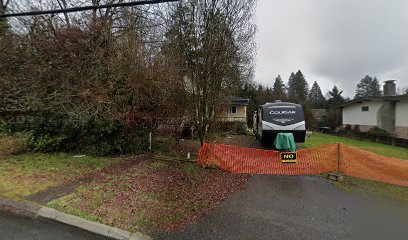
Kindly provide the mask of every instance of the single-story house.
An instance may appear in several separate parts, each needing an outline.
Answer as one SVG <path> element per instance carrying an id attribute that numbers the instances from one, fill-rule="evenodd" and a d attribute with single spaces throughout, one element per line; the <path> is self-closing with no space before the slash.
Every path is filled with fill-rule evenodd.
<path id="1" fill-rule="evenodd" d="M 396 80 L 390 80 L 385 82 L 384 89 L 384 96 L 378 96 L 358 98 L 348 102 L 342 106 L 342 118 L 343 128 L 348 125 L 352 127 L 358 125 L 360 131 L 366 132 L 375 127 L 382 129 L 388 132 L 391 136 L 404 139 L 408 139 L 408 95 L 396 95 L 396 87 L 394 81 Z"/>
<path id="2" fill-rule="evenodd" d="M 225 115 L 226 116 L 222 118 L 223 121 L 228 122 L 242 122 L 246 123 L 247 121 L 247 107 L 249 103 L 249 99 L 234 96 L 230 96 L 229 99 L 229 104 L 226 104 Z"/>

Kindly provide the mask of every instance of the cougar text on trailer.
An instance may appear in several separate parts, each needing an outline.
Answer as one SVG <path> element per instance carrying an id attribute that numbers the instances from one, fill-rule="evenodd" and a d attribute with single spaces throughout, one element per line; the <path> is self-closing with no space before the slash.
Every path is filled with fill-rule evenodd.
<path id="1" fill-rule="evenodd" d="M 265 144 L 273 144 L 274 141 L 278 133 L 284 132 L 285 133 L 292 133 L 296 143 L 303 143 L 305 140 L 306 130 L 304 114 L 302 106 L 298 104 L 286 102 L 276 101 L 272 103 L 267 103 L 258 107 L 254 112 L 253 117 L 253 129 L 256 136 L 258 140 Z"/>

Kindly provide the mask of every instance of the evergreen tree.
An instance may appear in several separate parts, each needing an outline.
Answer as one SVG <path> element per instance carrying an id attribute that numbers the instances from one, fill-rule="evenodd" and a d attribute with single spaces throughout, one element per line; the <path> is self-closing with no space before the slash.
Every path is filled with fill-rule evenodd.
<path id="1" fill-rule="evenodd" d="M 326 104 L 326 100 L 323 95 L 320 87 L 316 81 L 315 81 L 308 95 L 308 100 L 310 104 L 311 104 L 313 108 L 325 108 Z"/>
<path id="2" fill-rule="evenodd" d="M 240 97 L 244 97 L 249 99 L 249 103 L 247 107 L 247 113 L 246 111 L 248 124 L 250 126 L 252 126 L 253 122 L 253 118 L 252 117 L 253 111 L 257 108 L 258 104 L 256 101 L 256 97 L 257 91 L 255 83 L 251 81 L 252 82 L 247 82 L 242 85 L 240 89 L 239 94 Z"/>
<path id="3" fill-rule="evenodd" d="M 289 79 L 288 86 L 288 95 L 289 99 L 294 100 L 300 100 L 305 101 L 307 100 L 308 92 L 308 84 L 303 74 L 299 69 L 296 74 L 292 73 Z"/>
<path id="4" fill-rule="evenodd" d="M 340 106 L 346 102 L 346 100 L 340 95 L 344 92 L 338 89 L 336 85 L 334 85 L 333 89 L 330 91 L 329 92 L 330 97 L 327 102 L 330 109 L 334 109 Z"/>
<path id="5" fill-rule="evenodd" d="M 246 82 L 240 87 L 239 94 L 240 97 L 244 97 L 249 99 L 252 100 L 255 98 L 256 94 L 256 88 L 254 84 L 255 83 L 250 82 Z"/>
<path id="6" fill-rule="evenodd" d="M 256 92 L 255 103 L 256 101 L 257 105 L 265 104 L 267 102 L 272 102 L 273 100 L 272 93 L 272 89 L 268 87 L 265 87 L 259 84 L 258 89 Z"/>
<path id="7" fill-rule="evenodd" d="M 342 112 L 340 108 L 338 107 L 340 106 L 346 102 L 346 98 L 345 100 L 341 95 L 343 92 L 338 89 L 336 85 L 335 85 L 331 91 L 329 91 L 330 98 L 328 99 L 327 103 L 328 109 L 328 113 L 326 117 L 326 121 L 327 125 L 333 129 L 338 128 L 336 127 L 341 126 L 342 122 Z"/>
<path id="8" fill-rule="evenodd" d="M 367 75 L 362 79 L 361 79 L 357 86 L 355 97 L 356 98 L 370 96 L 381 96 L 382 94 L 380 89 L 380 85 L 376 77 L 372 78 L 371 76 Z"/>
<path id="9" fill-rule="evenodd" d="M 372 96 L 381 96 L 382 94 L 381 87 L 377 78 L 375 76 L 371 83 L 370 90 L 371 91 L 370 94 Z"/>
<path id="10" fill-rule="evenodd" d="M 272 95 L 273 99 L 278 100 L 283 100 L 287 99 L 286 92 L 286 88 L 282 80 L 280 75 L 278 75 L 278 76 L 275 80 L 273 87 Z"/>
<path id="11" fill-rule="evenodd" d="M 288 83 L 288 98 L 291 99 L 291 100 L 296 98 L 295 85 L 295 74 L 296 73 L 292 72 L 289 78 Z"/>

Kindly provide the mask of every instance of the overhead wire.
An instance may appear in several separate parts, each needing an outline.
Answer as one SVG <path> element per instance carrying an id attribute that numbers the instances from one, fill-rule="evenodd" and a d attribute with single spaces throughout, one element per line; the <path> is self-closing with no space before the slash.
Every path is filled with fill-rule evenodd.
<path id="1" fill-rule="evenodd" d="M 18 17 L 23 16 L 32 16 L 50 14 L 54 14 L 74 12 L 102 9 L 104 8 L 125 7 L 143 5 L 157 4 L 161 3 L 176 2 L 180 0 L 144 0 L 142 1 L 136 1 L 126 2 L 107 4 L 87 6 L 67 8 L 63 9 L 46 10 L 42 10 L 25 12 L 10 13 L 2 14 L 1 13 L 0 18 Z"/>

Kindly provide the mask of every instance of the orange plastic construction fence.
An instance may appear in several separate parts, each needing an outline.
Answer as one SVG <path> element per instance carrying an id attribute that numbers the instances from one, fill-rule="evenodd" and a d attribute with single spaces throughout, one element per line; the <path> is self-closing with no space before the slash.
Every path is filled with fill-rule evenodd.
<path id="1" fill-rule="evenodd" d="M 219 144 L 204 144 L 200 150 L 198 158 L 198 164 L 205 165 L 214 165 L 224 170 L 235 173 L 264 174 L 287 175 L 308 175 L 325 173 L 338 171 L 338 160 L 340 160 L 339 169 L 342 174 L 362 178 L 404 186 L 408 186 L 408 160 L 404 160 L 383 156 L 353 147 L 342 144 L 333 144 L 311 149 L 305 149 L 297 151 L 297 164 L 285 164 L 280 161 L 280 152 L 272 150 L 268 150 L 248 148 Z"/>

